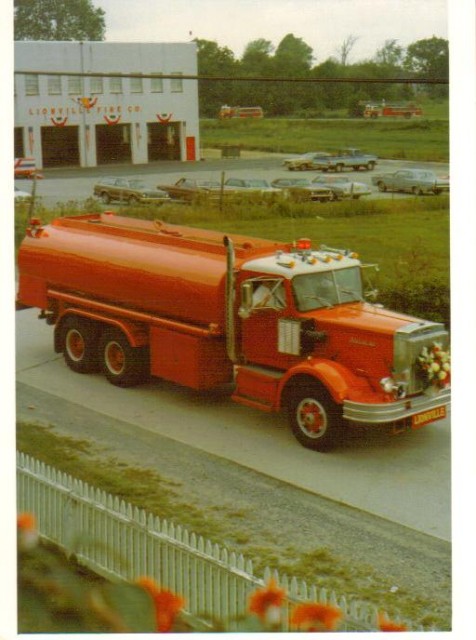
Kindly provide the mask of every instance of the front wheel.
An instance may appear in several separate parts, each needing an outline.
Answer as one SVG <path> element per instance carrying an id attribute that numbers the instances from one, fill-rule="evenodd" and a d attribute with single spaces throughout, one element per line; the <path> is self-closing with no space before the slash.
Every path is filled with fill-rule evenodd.
<path id="1" fill-rule="evenodd" d="M 149 366 L 149 355 L 147 347 L 132 347 L 123 332 L 115 328 L 108 328 L 102 335 L 99 346 L 99 353 L 102 354 L 102 366 L 104 374 L 109 381 L 116 386 L 125 387 L 133 386 L 142 382 L 147 378 Z"/>
<path id="2" fill-rule="evenodd" d="M 324 386 L 317 384 L 302 388 L 296 388 L 292 393 L 288 407 L 290 426 L 295 438 L 305 447 L 317 451 L 327 451 L 335 445 L 341 436 L 343 420 L 341 408 L 332 399 Z"/>
<path id="3" fill-rule="evenodd" d="M 388 189 L 383 181 L 379 181 L 377 184 L 378 189 L 380 192 L 384 192 Z"/>

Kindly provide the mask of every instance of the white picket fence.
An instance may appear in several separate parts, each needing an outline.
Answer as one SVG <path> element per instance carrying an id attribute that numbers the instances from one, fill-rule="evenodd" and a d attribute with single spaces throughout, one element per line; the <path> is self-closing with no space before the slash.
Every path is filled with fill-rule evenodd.
<path id="1" fill-rule="evenodd" d="M 247 608 L 249 594 L 257 588 L 267 584 L 271 577 L 288 593 L 283 609 L 283 620 L 287 620 L 291 607 L 297 602 L 317 602 L 331 604 L 340 608 L 345 616 L 340 631 L 373 631 L 377 629 L 377 609 L 363 602 L 351 601 L 325 589 L 307 585 L 304 581 L 280 575 L 267 568 L 261 580 L 254 575 L 252 562 L 180 527 L 159 518 L 21 453 L 17 453 L 17 500 L 18 512 L 31 512 L 36 516 L 39 534 L 46 540 L 55 543 L 69 555 L 74 554 L 78 561 L 97 573 L 110 579 L 131 581 L 143 576 L 149 576 L 162 586 L 182 595 L 186 601 L 186 611 L 191 617 L 201 621 L 212 618 L 226 621 L 244 613 Z"/>

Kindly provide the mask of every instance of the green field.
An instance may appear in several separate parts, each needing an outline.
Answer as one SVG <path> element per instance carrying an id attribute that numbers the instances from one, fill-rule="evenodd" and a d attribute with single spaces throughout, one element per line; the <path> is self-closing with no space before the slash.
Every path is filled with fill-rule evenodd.
<path id="1" fill-rule="evenodd" d="M 321 120 L 271 119 L 261 120 L 201 120 L 200 127 L 202 148 L 222 147 L 226 145 L 238 146 L 243 149 L 258 150 L 280 153 L 302 153 L 310 151 L 325 151 L 332 152 L 347 146 L 357 147 L 383 158 L 405 159 L 419 161 L 449 162 L 449 123 L 448 118 L 435 119 L 427 118 L 408 120 L 339 120 L 333 119 Z"/>
<path id="2" fill-rule="evenodd" d="M 122 207 L 120 214 L 224 231 L 288 242 L 301 237 L 311 237 L 314 247 L 324 244 L 350 249 L 359 253 L 363 263 L 378 263 L 378 273 L 368 271 L 371 278 L 369 286 L 379 288 L 382 294 L 381 302 L 387 306 L 409 313 L 449 324 L 449 289 L 450 271 L 449 238 L 449 196 L 441 195 L 380 200 L 366 200 L 326 203 L 292 203 L 280 196 L 269 198 L 258 196 L 229 198 L 221 211 L 218 206 L 200 202 L 190 206 L 170 203 L 161 207 Z M 62 215 L 71 215 L 101 210 L 102 206 L 92 200 L 81 203 L 69 203 L 55 210 L 38 208 L 36 214 L 45 222 Z M 16 206 L 15 231 L 15 243 L 17 248 L 27 227 L 28 207 Z"/>

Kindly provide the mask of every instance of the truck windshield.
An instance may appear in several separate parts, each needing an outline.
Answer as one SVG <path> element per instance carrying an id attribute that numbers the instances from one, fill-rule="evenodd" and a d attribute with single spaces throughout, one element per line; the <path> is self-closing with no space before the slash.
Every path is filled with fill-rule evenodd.
<path id="1" fill-rule="evenodd" d="M 292 282 L 294 298 L 298 310 L 304 312 L 326 307 L 331 307 L 337 304 L 359 301 L 363 301 L 360 267 L 352 267 L 338 270 L 296 276 Z"/>

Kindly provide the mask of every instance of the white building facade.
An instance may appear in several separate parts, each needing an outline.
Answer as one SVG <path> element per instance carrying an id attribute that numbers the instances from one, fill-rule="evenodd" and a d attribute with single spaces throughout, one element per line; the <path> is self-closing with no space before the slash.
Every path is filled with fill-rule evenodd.
<path id="1" fill-rule="evenodd" d="M 15 43 L 14 53 L 15 83 L 14 117 L 15 121 L 15 157 L 33 157 L 38 168 L 69 166 L 88 167 L 118 163 L 141 164 L 163 160 L 199 161 L 198 82 L 194 80 L 180 77 L 197 75 L 196 43 L 137 43 L 21 41 Z M 132 74 L 132 77 L 121 77 L 107 74 Z M 85 73 L 93 76 L 72 75 Z"/>

